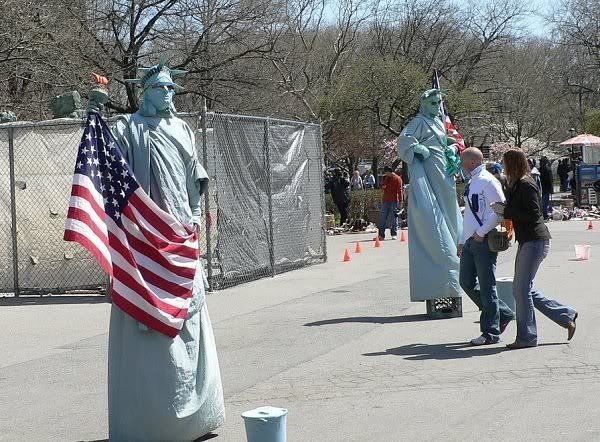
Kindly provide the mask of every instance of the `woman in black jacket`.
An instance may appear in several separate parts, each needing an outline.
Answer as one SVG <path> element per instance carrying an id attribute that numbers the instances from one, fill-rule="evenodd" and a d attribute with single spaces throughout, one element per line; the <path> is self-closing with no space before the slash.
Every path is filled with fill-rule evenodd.
<path id="1" fill-rule="evenodd" d="M 516 258 L 513 285 L 513 292 L 516 303 L 517 336 L 515 342 L 506 346 L 511 349 L 531 347 L 537 346 L 537 331 L 534 307 L 556 323 L 568 330 L 568 341 L 575 333 L 577 313 L 573 308 L 563 305 L 557 301 L 545 298 L 541 292 L 532 288 L 534 278 L 541 263 L 549 253 L 551 236 L 544 222 L 539 189 L 529 174 L 529 167 L 524 152 L 518 148 L 505 152 L 503 161 L 508 181 L 508 192 L 506 205 L 494 205 L 494 210 L 513 222 L 516 240 L 519 244 Z"/>

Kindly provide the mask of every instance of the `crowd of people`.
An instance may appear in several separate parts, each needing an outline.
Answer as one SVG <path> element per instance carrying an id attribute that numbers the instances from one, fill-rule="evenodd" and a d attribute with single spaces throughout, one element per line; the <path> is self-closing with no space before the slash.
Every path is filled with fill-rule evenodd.
<path id="1" fill-rule="evenodd" d="M 330 172 L 325 172 L 324 181 L 325 192 L 331 194 L 334 202 L 340 214 L 340 226 L 348 221 L 348 209 L 351 199 L 351 192 L 356 191 L 382 188 L 382 209 L 389 206 L 385 204 L 391 197 L 385 193 L 385 179 L 393 172 L 394 176 L 401 176 L 401 172 L 392 170 L 387 166 L 378 183 L 372 170 L 367 170 L 362 174 L 356 169 L 350 177 L 349 172 L 338 168 Z M 527 158 L 530 176 L 540 191 L 542 203 L 542 215 L 545 221 L 551 219 L 552 210 L 550 202 L 555 190 L 554 183 L 554 174 L 552 170 L 552 161 L 543 156 L 537 161 L 531 158 Z M 575 188 L 574 167 L 568 158 L 558 159 L 556 174 L 560 181 L 560 192 L 568 192 Z M 486 162 L 485 166 L 486 170 L 496 177 L 500 184 L 503 191 L 507 191 L 507 178 L 504 172 L 502 164 L 498 162 Z M 398 200 L 398 206 L 393 210 L 382 210 L 381 215 L 386 217 L 391 213 L 397 222 L 402 203 L 401 195 Z M 380 220 L 378 226 L 382 231 L 381 226 L 387 221 Z M 385 235 L 380 233 L 380 239 L 384 239 Z M 392 234 L 392 238 L 397 235 Z"/>
<path id="2" fill-rule="evenodd" d="M 554 174 L 552 168 L 552 161 L 543 155 L 539 160 L 539 168 L 537 160 L 531 158 L 527 158 L 530 176 L 540 191 L 542 202 L 542 216 L 547 222 L 551 217 L 552 212 L 551 203 L 552 196 L 555 192 L 554 179 Z M 557 159 L 556 175 L 559 177 L 559 188 L 560 192 L 569 192 L 576 188 L 575 176 L 574 173 L 575 167 L 568 158 Z M 495 176 L 501 183 L 503 190 L 506 190 L 506 177 L 503 171 L 503 167 L 500 163 L 494 162 L 490 162 L 486 164 L 486 169 Z"/>
<path id="3" fill-rule="evenodd" d="M 355 170 L 351 177 L 348 171 L 342 171 L 342 169 L 337 168 L 332 171 L 326 171 L 324 175 L 324 183 L 325 193 L 330 193 L 332 185 L 340 176 L 346 182 L 348 190 L 351 191 L 365 190 L 377 188 L 376 178 L 371 169 L 362 174 L 357 170 Z"/>
<path id="4" fill-rule="evenodd" d="M 345 224 L 348 220 L 348 210 L 351 199 L 351 192 L 356 191 L 374 189 L 378 188 L 375 176 L 371 170 L 367 170 L 362 176 L 358 170 L 355 170 L 352 176 L 346 171 L 337 168 L 331 173 L 325 171 L 324 184 L 325 193 L 331 194 L 334 203 L 340 214 L 340 225 Z M 390 176 L 388 170 L 392 173 L 392 168 L 386 167 L 384 171 L 385 175 L 382 179 L 380 188 L 384 191 L 386 178 Z M 397 208 L 389 213 L 394 213 L 397 220 Z M 400 179 L 400 188 L 403 182 Z"/>

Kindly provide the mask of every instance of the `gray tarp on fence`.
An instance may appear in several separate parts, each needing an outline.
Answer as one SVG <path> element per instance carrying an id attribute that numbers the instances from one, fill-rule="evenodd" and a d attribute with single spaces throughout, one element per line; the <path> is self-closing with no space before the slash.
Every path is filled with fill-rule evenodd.
<path id="1" fill-rule="evenodd" d="M 218 288 L 254 279 L 325 260 L 326 256 L 323 217 L 324 211 L 321 134 L 319 125 L 262 118 L 220 114 L 207 114 L 206 138 L 202 136 L 201 117 L 194 113 L 183 116 L 195 132 L 198 155 L 211 177 L 207 204 L 213 223 L 207 226 L 201 244 L 212 287 Z M 2 208 L 0 244 L 2 248 L 0 255 L 0 291 L 13 292 L 16 286 L 21 293 L 43 293 L 95 288 L 106 284 L 106 278 L 92 257 L 81 246 L 62 241 L 75 157 L 83 126 L 81 121 L 64 119 L 38 123 L 16 123 L 0 125 L 0 202 Z M 16 258 L 13 253 L 13 206 L 16 231 Z M 15 285 L 13 263 L 18 263 L 18 281 Z M 11 184 L 11 153 L 14 158 L 14 180 Z M 14 191 L 14 206 L 11 197 L 11 186 Z"/>

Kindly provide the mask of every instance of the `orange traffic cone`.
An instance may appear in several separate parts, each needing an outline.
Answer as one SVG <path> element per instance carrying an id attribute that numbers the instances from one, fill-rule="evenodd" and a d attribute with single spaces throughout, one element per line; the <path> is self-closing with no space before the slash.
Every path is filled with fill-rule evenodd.
<path id="1" fill-rule="evenodd" d="M 359 241 L 356 241 L 355 252 L 353 253 L 360 254 L 362 251 L 362 247 Z"/>
<path id="2" fill-rule="evenodd" d="M 593 230 L 594 228 L 592 221 L 590 220 L 588 225 L 587 230 Z"/>
<path id="3" fill-rule="evenodd" d="M 349 252 L 348 248 L 346 248 L 344 254 L 343 258 L 343 262 L 347 262 L 351 261 L 350 253 Z"/>
<path id="4" fill-rule="evenodd" d="M 375 248 L 379 248 L 381 247 L 381 243 L 379 238 L 378 235 L 375 239 L 375 243 L 374 246 Z"/>
<path id="5" fill-rule="evenodd" d="M 402 230 L 401 233 L 401 237 L 400 241 L 402 242 L 406 242 L 407 240 L 407 234 L 405 230 Z"/>

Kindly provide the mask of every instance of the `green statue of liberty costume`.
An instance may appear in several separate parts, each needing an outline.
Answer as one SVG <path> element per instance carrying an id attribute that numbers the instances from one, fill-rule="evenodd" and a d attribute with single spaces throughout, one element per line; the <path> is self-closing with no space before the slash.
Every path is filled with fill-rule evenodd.
<path id="1" fill-rule="evenodd" d="M 183 329 L 174 339 L 148 329 L 115 306 L 111 310 L 109 341 L 108 388 L 109 436 L 111 441 L 155 440 L 184 441 L 194 440 L 212 431 L 224 422 L 224 403 L 219 366 L 213 332 L 205 300 L 205 278 L 202 264 L 198 261 L 193 297 Z M 159 65 L 143 70 L 142 79 L 134 80 L 144 88 L 143 102 L 139 111 L 131 115 L 124 115 L 117 120 L 113 132 L 140 185 L 158 205 L 184 223 L 200 225 L 201 216 L 200 199 L 208 184 L 208 176 L 197 159 L 193 132 L 185 122 L 176 116 L 172 100 L 174 93 L 180 88 L 171 78 L 182 73 Z"/>
<path id="2" fill-rule="evenodd" d="M 410 293 L 411 301 L 419 301 L 446 298 L 460 297 L 462 292 L 459 283 L 459 259 L 457 255 L 457 246 L 462 227 L 462 219 L 457 201 L 454 175 L 460 171 L 460 165 L 453 139 L 447 136 L 444 123 L 441 119 L 441 92 L 435 88 L 422 93 L 419 113 L 402 131 L 398 138 L 397 145 L 399 158 L 408 164 L 410 176 L 408 211 L 409 243 Z"/>

